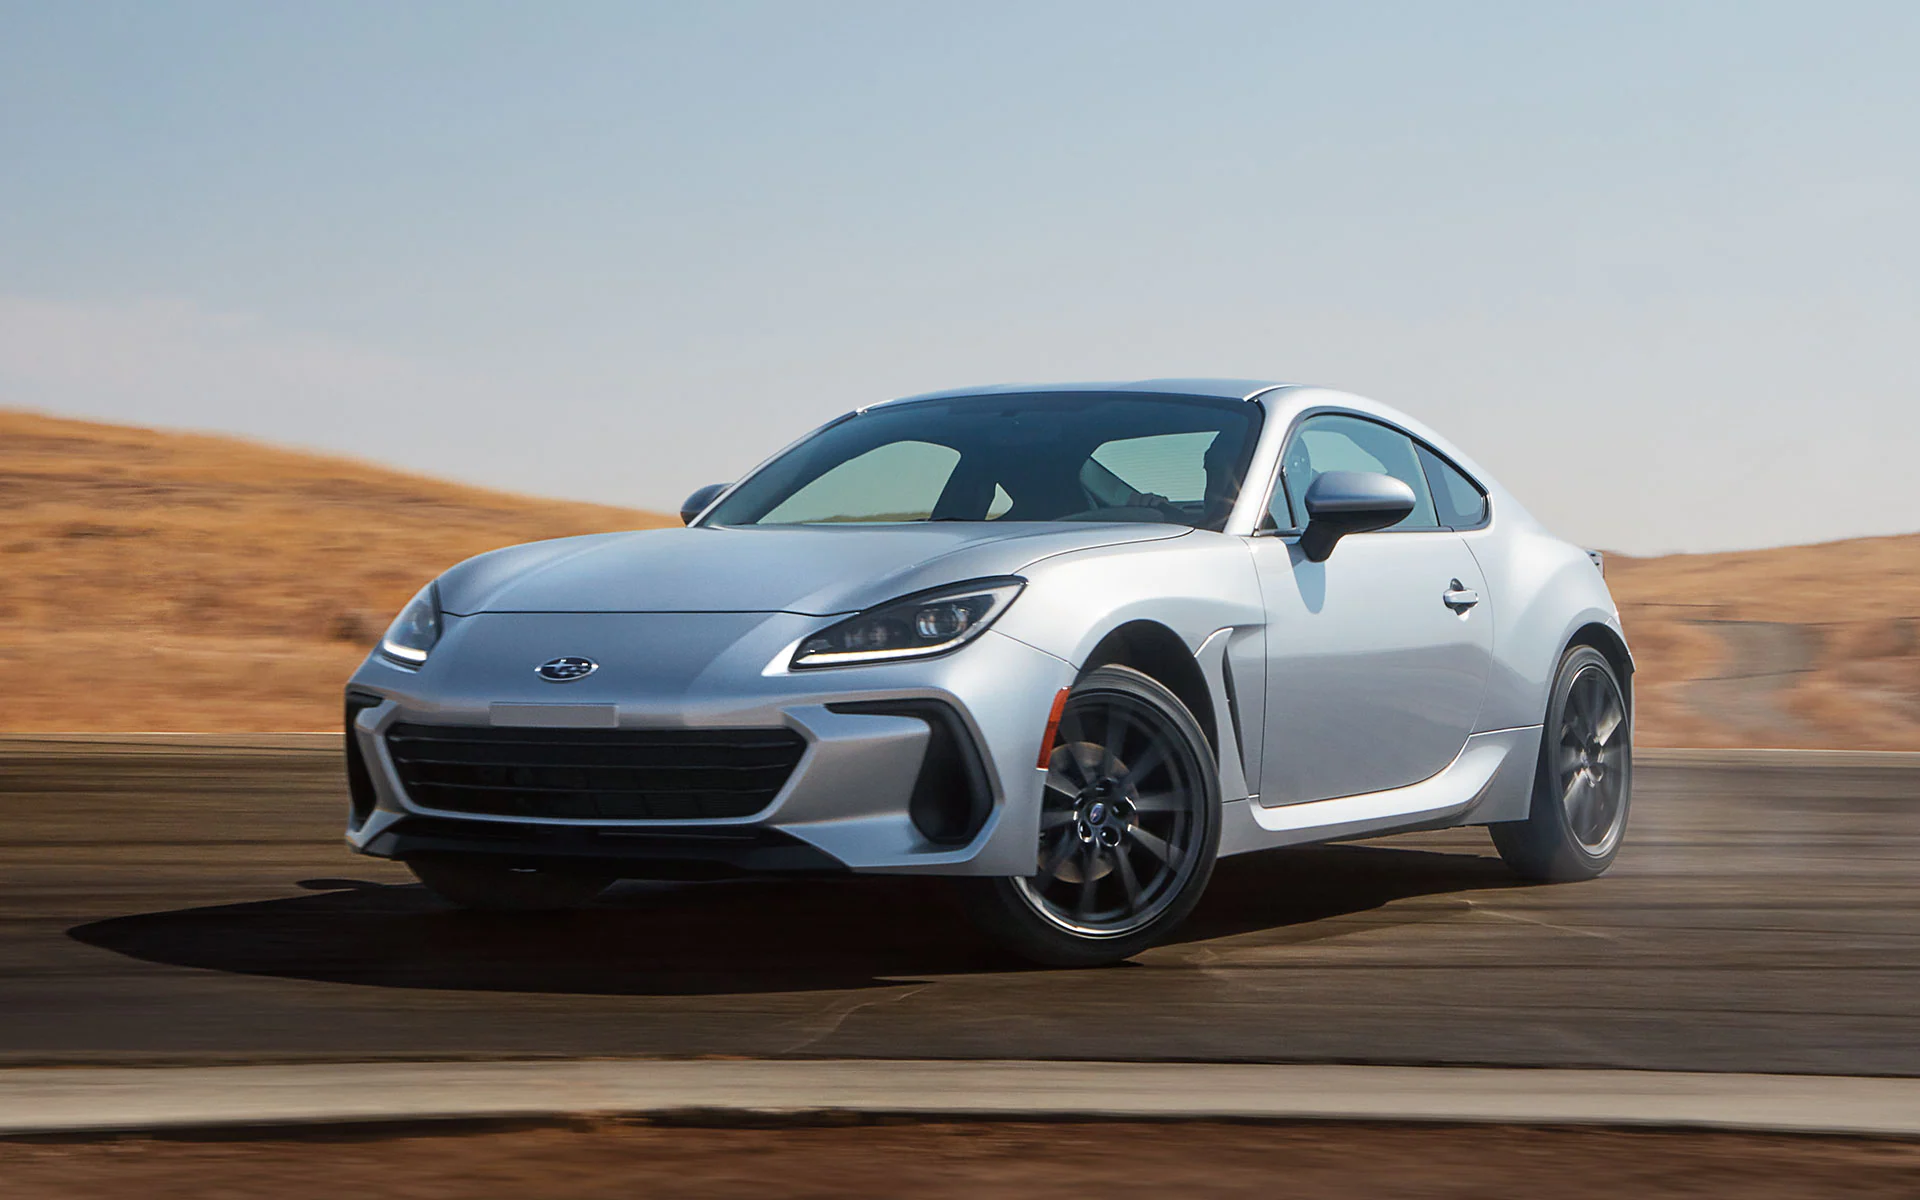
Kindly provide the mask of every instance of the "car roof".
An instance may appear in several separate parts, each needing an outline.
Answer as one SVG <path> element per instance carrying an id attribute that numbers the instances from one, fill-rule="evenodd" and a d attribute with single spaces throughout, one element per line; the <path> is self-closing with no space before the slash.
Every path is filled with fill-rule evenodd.
<path id="1" fill-rule="evenodd" d="M 1147 380 L 1049 383 L 1008 383 L 934 391 L 903 397 L 885 402 L 889 404 L 929 400 L 1021 394 L 1072 392 L 1135 392 L 1153 394 L 1191 396 L 1242 400 L 1273 388 L 1289 385 L 1276 381 L 1212 378 L 1163 378 Z"/>

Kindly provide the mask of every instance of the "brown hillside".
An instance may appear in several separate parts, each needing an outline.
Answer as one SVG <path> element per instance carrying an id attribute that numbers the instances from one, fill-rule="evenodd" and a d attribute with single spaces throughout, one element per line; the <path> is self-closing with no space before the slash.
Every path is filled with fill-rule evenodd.
<path id="1" fill-rule="evenodd" d="M 580 533 L 660 525 L 669 517 L 599 506 L 532 499 L 415 477 L 349 460 L 278 449 L 234 439 L 167 433 L 0 410 L 0 729 L 13 731 L 258 730 L 324 729 L 336 725 L 339 687 L 400 605 L 429 578 L 467 556 L 507 544 Z"/>
<path id="2" fill-rule="evenodd" d="M 1727 746 L 1751 745 L 1920 750 L 1920 534 L 1755 551 L 1642 559 L 1610 558 L 1607 573 L 1639 664 L 1641 729 L 1648 744 Z"/>
<path id="3" fill-rule="evenodd" d="M 672 523 L 663 515 L 507 495 L 227 438 L 174 434 L 0 412 L 0 731 L 317 730 L 335 725 L 340 685 L 392 614 L 424 581 L 455 561 L 490 548 L 544 537 Z M 1640 662 L 1641 741 L 1658 745 L 1788 745 L 1920 749 L 1920 535 L 1731 554 L 1609 559 L 1609 575 Z"/>

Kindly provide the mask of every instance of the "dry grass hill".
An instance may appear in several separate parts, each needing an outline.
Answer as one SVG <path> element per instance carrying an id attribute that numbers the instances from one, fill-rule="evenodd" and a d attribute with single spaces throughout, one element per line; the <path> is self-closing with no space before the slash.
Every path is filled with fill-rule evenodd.
<path id="1" fill-rule="evenodd" d="M 671 517 L 607 507 L 539 500 L 428 480 L 354 462 L 224 438 L 159 432 L 0 411 L 0 707 L 0 731 L 309 730 L 335 726 L 340 686 L 392 615 L 427 579 L 467 556 L 514 542 L 667 523 Z"/>
<path id="2" fill-rule="evenodd" d="M 392 614 L 425 579 L 472 553 L 524 540 L 671 523 L 664 515 L 527 498 L 419 478 L 354 462 L 215 437 L 167 433 L 0 410 L 0 731 L 322 730 L 336 724 L 339 686 Z M 1609 573 L 1640 661 L 1642 742 L 1672 745 L 1793 745 L 1920 749 L 1920 535 L 1745 553 L 1610 560 Z"/>
<path id="3" fill-rule="evenodd" d="M 1920 750 L 1920 534 L 1753 551 L 1609 561 L 1609 579 L 1640 668 L 1640 723 L 1649 744 L 1712 746 L 1751 745 Z"/>

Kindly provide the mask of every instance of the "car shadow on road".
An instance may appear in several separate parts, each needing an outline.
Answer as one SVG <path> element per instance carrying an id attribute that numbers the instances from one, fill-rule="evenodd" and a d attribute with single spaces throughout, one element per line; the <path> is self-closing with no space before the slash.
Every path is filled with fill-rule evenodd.
<path id="1" fill-rule="evenodd" d="M 332 879 L 300 881 L 309 893 L 277 899 L 122 916 L 75 926 L 67 935 L 84 944 L 154 963 L 235 973 L 394 988 L 593 995 L 716 995 L 890 987 L 934 976 L 1021 970 L 967 926 L 943 881 L 921 878 L 863 878 L 840 881 L 737 881 L 717 884 L 620 884 L 587 910 L 556 914 L 486 914 L 451 911 L 420 887 Z M 1171 940 L 1180 945 L 1268 930 L 1276 943 L 1312 940 L 1336 930 L 1337 919 L 1409 898 L 1495 888 L 1510 882 L 1496 860 L 1484 856 L 1372 845 L 1301 848 L 1242 856 L 1221 862 L 1204 902 Z"/>

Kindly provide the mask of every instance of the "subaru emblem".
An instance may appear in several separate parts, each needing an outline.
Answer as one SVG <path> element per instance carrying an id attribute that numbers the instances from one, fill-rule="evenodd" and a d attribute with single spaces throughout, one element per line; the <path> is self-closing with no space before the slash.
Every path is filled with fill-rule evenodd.
<path id="1" fill-rule="evenodd" d="M 563 656 L 548 661 L 536 667 L 536 673 L 542 678 L 550 682 L 563 683 L 582 679 L 597 670 L 599 664 L 588 658 L 576 656 Z"/>

